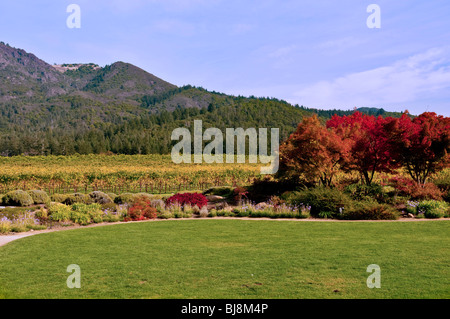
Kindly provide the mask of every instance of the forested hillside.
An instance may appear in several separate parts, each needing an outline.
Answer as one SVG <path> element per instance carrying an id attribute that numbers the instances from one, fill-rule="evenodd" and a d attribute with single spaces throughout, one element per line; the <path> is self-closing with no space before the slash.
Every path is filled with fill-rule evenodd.
<path id="1" fill-rule="evenodd" d="M 134 154 L 169 153 L 172 142 L 170 138 L 172 130 L 178 127 L 192 128 L 194 119 L 203 120 L 203 128 L 216 127 L 224 131 L 228 127 L 280 128 L 280 138 L 285 139 L 296 127 L 303 117 L 315 113 L 325 120 L 336 113 L 340 115 L 349 114 L 354 111 L 330 111 L 309 109 L 272 98 L 232 96 L 192 86 L 177 87 L 131 64 L 118 62 L 102 67 L 92 64 L 71 64 L 79 67 L 68 70 L 48 64 L 31 54 L 0 42 L 0 156 L 24 155 L 63 155 L 113 152 L 120 154 Z M 365 113 L 376 115 L 400 115 L 385 112 L 381 109 L 359 109 Z"/>

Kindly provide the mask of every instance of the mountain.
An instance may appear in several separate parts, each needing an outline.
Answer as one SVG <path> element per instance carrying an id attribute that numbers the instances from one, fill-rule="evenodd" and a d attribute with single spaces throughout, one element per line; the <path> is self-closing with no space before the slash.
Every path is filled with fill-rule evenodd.
<path id="1" fill-rule="evenodd" d="M 173 143 L 170 139 L 172 130 L 178 127 L 192 128 L 194 118 L 203 120 L 204 128 L 217 127 L 223 130 L 227 127 L 279 127 L 282 140 L 292 132 L 304 116 L 316 114 L 324 118 L 332 117 L 331 112 L 350 115 L 353 111 L 334 111 L 316 110 L 292 105 L 283 100 L 264 98 L 232 96 L 191 86 L 178 87 L 129 63 L 117 62 L 102 68 L 93 63 L 85 64 L 74 63 L 52 66 L 34 55 L 0 42 L 0 155 L 9 156 L 21 154 L 32 155 L 60 154 L 65 155 L 77 153 L 83 154 L 109 152 L 129 154 L 168 153 Z M 363 112 L 382 112 L 368 109 Z"/>

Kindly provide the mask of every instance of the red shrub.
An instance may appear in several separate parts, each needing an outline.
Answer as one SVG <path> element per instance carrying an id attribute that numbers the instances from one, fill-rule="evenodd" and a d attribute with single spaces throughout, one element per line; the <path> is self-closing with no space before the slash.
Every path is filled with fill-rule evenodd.
<path id="1" fill-rule="evenodd" d="M 443 194 L 437 186 L 432 183 L 426 183 L 425 185 L 421 186 L 415 181 L 409 178 L 397 176 L 389 179 L 389 185 L 395 188 L 400 196 L 406 196 L 410 198 L 416 200 L 428 200 L 432 199 L 437 200 L 442 200 Z"/>
<path id="2" fill-rule="evenodd" d="M 166 204 L 170 205 L 176 202 L 183 206 L 186 204 L 191 204 L 189 205 L 194 206 L 196 205 L 200 208 L 207 205 L 207 201 L 206 196 L 200 193 L 179 193 L 170 197 L 166 200 Z"/>
<path id="3" fill-rule="evenodd" d="M 149 199 L 146 197 L 137 197 L 133 202 L 131 207 L 129 207 L 128 211 L 128 215 L 126 219 L 124 220 L 129 221 L 131 220 L 134 221 L 149 219 L 156 219 L 157 215 L 157 211 L 155 208 L 151 207 L 151 203 Z"/>

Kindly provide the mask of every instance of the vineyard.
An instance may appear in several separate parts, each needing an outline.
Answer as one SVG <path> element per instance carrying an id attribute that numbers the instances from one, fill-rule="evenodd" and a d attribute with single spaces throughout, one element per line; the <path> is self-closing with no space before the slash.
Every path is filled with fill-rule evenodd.
<path id="1" fill-rule="evenodd" d="M 89 192 L 95 190 L 118 193 L 131 192 L 164 193 L 187 190 L 203 190 L 211 186 L 240 185 L 246 185 L 259 175 L 261 164 L 238 163 L 224 164 L 176 164 L 172 162 L 170 155 L 75 155 L 71 156 L 28 156 L 0 157 L 0 195 L 12 190 L 20 189 L 24 190 L 39 189 L 52 193 Z"/>

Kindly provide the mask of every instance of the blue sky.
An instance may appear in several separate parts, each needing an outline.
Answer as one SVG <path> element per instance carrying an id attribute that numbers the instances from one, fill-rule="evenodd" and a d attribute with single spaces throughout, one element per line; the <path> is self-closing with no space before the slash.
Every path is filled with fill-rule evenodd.
<path id="1" fill-rule="evenodd" d="M 78 0 L 4 1 L 0 3 L 0 40 L 32 53 L 49 63 L 93 62 L 103 66 L 118 61 L 128 62 L 176 85 L 190 84 L 229 94 L 276 97 L 294 104 L 326 109 L 332 108 L 351 109 L 355 107 L 380 107 L 394 111 L 408 110 L 415 115 L 429 110 L 450 117 L 450 0 L 416 0 L 288 0 L 282 1 L 258 0 L 125 0 Z M 67 28 L 67 6 L 72 3 L 81 6 L 81 29 Z M 381 29 L 368 29 L 366 22 L 370 14 L 365 10 L 372 2 L 381 8 Z"/>

